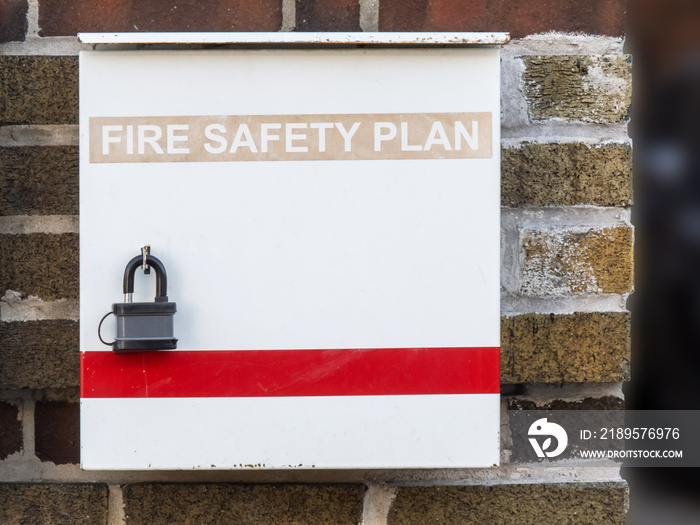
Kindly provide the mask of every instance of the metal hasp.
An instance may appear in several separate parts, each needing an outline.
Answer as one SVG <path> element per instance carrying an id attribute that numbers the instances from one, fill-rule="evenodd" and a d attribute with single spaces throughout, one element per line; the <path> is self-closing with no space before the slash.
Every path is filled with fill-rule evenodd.
<path id="1" fill-rule="evenodd" d="M 167 276 L 165 267 L 159 259 L 147 253 L 142 253 L 129 261 L 124 271 L 123 288 L 126 302 L 112 304 L 112 312 L 116 319 L 117 335 L 112 345 L 114 352 L 131 352 L 173 349 L 177 349 L 177 340 L 174 336 L 173 325 L 173 317 L 176 311 L 176 303 L 168 301 L 167 292 Z M 134 280 L 136 269 L 143 266 L 144 262 L 156 272 L 156 294 L 154 302 L 132 302 L 131 298 L 134 291 Z"/>

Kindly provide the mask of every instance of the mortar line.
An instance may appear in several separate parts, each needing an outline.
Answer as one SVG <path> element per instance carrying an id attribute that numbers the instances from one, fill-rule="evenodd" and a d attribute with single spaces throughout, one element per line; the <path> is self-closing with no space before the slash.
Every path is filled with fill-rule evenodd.
<path id="1" fill-rule="evenodd" d="M 582 143 L 594 146 L 609 144 L 632 144 L 627 127 L 627 123 L 617 124 L 600 124 L 576 122 L 550 122 L 546 121 L 542 123 L 520 122 L 504 119 L 501 124 L 501 147 L 516 148 L 529 143 L 540 144 L 557 144 Z"/>
<path id="2" fill-rule="evenodd" d="M 296 0 L 282 0 L 282 22 L 280 31 L 287 32 L 291 31 L 295 31 L 296 27 Z"/>
<path id="3" fill-rule="evenodd" d="M 626 302 L 629 294 L 584 294 L 564 296 L 521 296 L 513 293 L 501 292 L 501 316 L 510 317 L 526 314 L 544 314 L 567 315 L 577 313 L 615 312 L 622 313 L 627 312 Z"/>
<path id="4" fill-rule="evenodd" d="M 363 511 L 361 525 L 386 525 L 389 511 L 396 496 L 397 489 L 394 487 L 388 487 L 385 483 L 376 481 L 365 484 L 367 488 L 363 500 Z"/>
<path id="5" fill-rule="evenodd" d="M 109 491 L 108 500 L 108 512 L 107 525 L 126 525 L 126 516 L 122 489 L 120 485 L 113 485 L 111 484 L 107 486 Z"/>
<path id="6" fill-rule="evenodd" d="M 0 126 L 0 147 L 54 146 L 77 146 L 79 142 L 79 132 L 78 125 L 14 125 Z"/>
<path id="7" fill-rule="evenodd" d="M 36 458 L 35 443 L 35 400 L 25 396 L 22 400 L 22 412 L 23 454 L 25 458 Z"/>
<path id="8" fill-rule="evenodd" d="M 501 148 L 514 148 L 518 149 L 529 144 L 540 144 L 544 145 L 557 144 L 584 144 L 594 148 L 606 145 L 632 145 L 632 141 L 627 132 L 626 125 L 601 126 L 576 123 L 561 124 L 561 133 L 551 133 L 550 130 L 536 124 L 528 124 L 509 127 L 502 127 L 500 144 Z"/>
<path id="9" fill-rule="evenodd" d="M 513 38 L 508 45 L 503 47 L 503 54 L 515 56 L 530 55 L 618 55 L 625 54 L 624 49 L 625 39 L 620 37 L 584 34 L 576 34 L 557 32 L 551 32 L 544 34 L 535 34 L 520 38 Z"/>
<path id="10" fill-rule="evenodd" d="M 52 234 L 58 234 L 79 233 L 79 219 L 78 215 L 19 215 L 17 216 L 10 216 L 0 217 L 0 234 L 31 234 L 35 233 Z"/>
<path id="11" fill-rule="evenodd" d="M 19 465 L 17 459 L 0 461 L 0 482 L 20 483 L 41 481 L 47 483 L 97 483 L 125 485 L 132 483 L 237 483 L 250 484 L 273 483 L 342 483 L 365 484 L 378 482 L 387 485 L 388 490 L 398 485 L 475 485 L 566 482 L 607 481 L 619 480 L 619 467 L 599 467 L 585 461 L 564 464 L 556 468 L 517 463 L 503 464 L 498 468 L 416 469 L 402 469 L 343 472 L 338 471 L 323 473 L 316 471 L 257 472 L 255 477 L 248 471 L 84 471 L 77 464 L 65 465 L 55 465 L 51 462 L 41 462 L 33 455 L 20 461 L 25 468 L 18 470 L 14 468 L 4 468 L 5 464 L 15 466 Z"/>
<path id="12" fill-rule="evenodd" d="M 40 38 L 39 31 L 40 33 L 39 20 L 39 0 L 28 0 L 27 21 L 27 31 L 26 38 L 29 39 Z"/>
<path id="13" fill-rule="evenodd" d="M 422 480 L 410 479 L 404 480 L 398 477 L 386 482 L 393 487 L 433 487 L 437 485 L 444 486 L 479 486 L 556 484 L 561 483 L 596 483 L 625 482 L 620 473 L 620 466 L 594 466 L 570 462 L 556 467 L 544 467 L 530 463 L 519 463 L 503 464 L 497 469 L 490 469 L 486 471 L 479 469 L 473 469 L 451 472 L 460 478 L 444 478 L 437 480 L 432 479 Z"/>
<path id="14" fill-rule="evenodd" d="M 379 0 L 359 0 L 360 12 L 360 26 L 363 32 L 375 32 L 379 30 Z"/>
<path id="15" fill-rule="evenodd" d="M 21 56 L 77 56 L 81 50 L 87 50 L 92 49 L 90 45 L 80 44 L 75 36 L 68 37 L 62 36 L 60 37 L 32 37 L 20 42 L 9 42 L 0 44 L 0 55 Z"/>
<path id="16" fill-rule="evenodd" d="M 64 320 L 79 321 L 79 300 L 75 299 L 60 299 L 53 301 L 45 301 L 38 297 L 34 296 L 23 298 L 20 292 L 7 290 L 4 296 L 0 297 L 0 322 L 36 321 L 55 320 Z"/>
<path id="17" fill-rule="evenodd" d="M 618 207 L 586 206 L 543 207 L 501 208 L 501 219 L 502 229 L 514 228 L 519 229 L 562 227 L 579 228 L 602 227 L 620 226 L 624 225 L 631 226 L 631 209 L 626 207 Z"/>

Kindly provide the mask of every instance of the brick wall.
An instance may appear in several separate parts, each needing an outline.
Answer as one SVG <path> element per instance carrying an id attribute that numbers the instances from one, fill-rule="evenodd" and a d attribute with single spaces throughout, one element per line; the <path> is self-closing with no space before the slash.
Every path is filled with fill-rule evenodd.
<path id="1" fill-rule="evenodd" d="M 77 104 L 77 31 L 509 31 L 515 39 L 502 50 L 502 374 L 503 408 L 622 408 L 621 383 L 630 377 L 630 317 L 625 302 L 632 291 L 631 148 L 628 134 L 631 58 L 621 53 L 626 5 L 623 0 L 510 0 L 355 0 L 345 1 L 275 0 L 100 2 L 73 0 L 0 0 L 0 403 L 0 523 L 104 524 L 247 523 L 263 524 L 362 523 L 366 525 L 448 523 L 624 523 L 628 487 L 616 470 L 570 465 L 556 469 L 508 463 L 508 427 L 504 418 L 502 467 L 491 470 L 331 472 L 82 472 L 79 467 Z"/>

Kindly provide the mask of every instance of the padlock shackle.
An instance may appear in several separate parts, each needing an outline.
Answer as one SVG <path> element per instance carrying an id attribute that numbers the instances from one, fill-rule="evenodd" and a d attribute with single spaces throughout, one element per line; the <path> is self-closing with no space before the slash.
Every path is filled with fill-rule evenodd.
<path id="1" fill-rule="evenodd" d="M 155 302 L 167 302 L 167 276 L 165 268 L 162 262 L 153 255 L 146 254 L 146 264 L 154 268 L 156 273 L 156 293 Z M 123 291 L 125 295 L 133 293 L 134 289 L 134 280 L 136 269 L 142 266 L 143 262 L 143 255 L 138 255 L 128 262 L 125 269 L 123 283 Z"/>

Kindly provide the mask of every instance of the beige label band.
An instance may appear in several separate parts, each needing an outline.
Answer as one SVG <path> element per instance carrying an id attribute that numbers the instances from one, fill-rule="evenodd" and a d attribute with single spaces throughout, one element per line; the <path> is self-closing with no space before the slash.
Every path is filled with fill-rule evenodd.
<path id="1" fill-rule="evenodd" d="M 492 157 L 492 114 L 488 112 L 470 113 L 437 113 L 338 115 L 288 115 L 153 117 L 97 117 L 89 119 L 90 163 L 251 161 L 433 159 L 471 159 Z"/>

